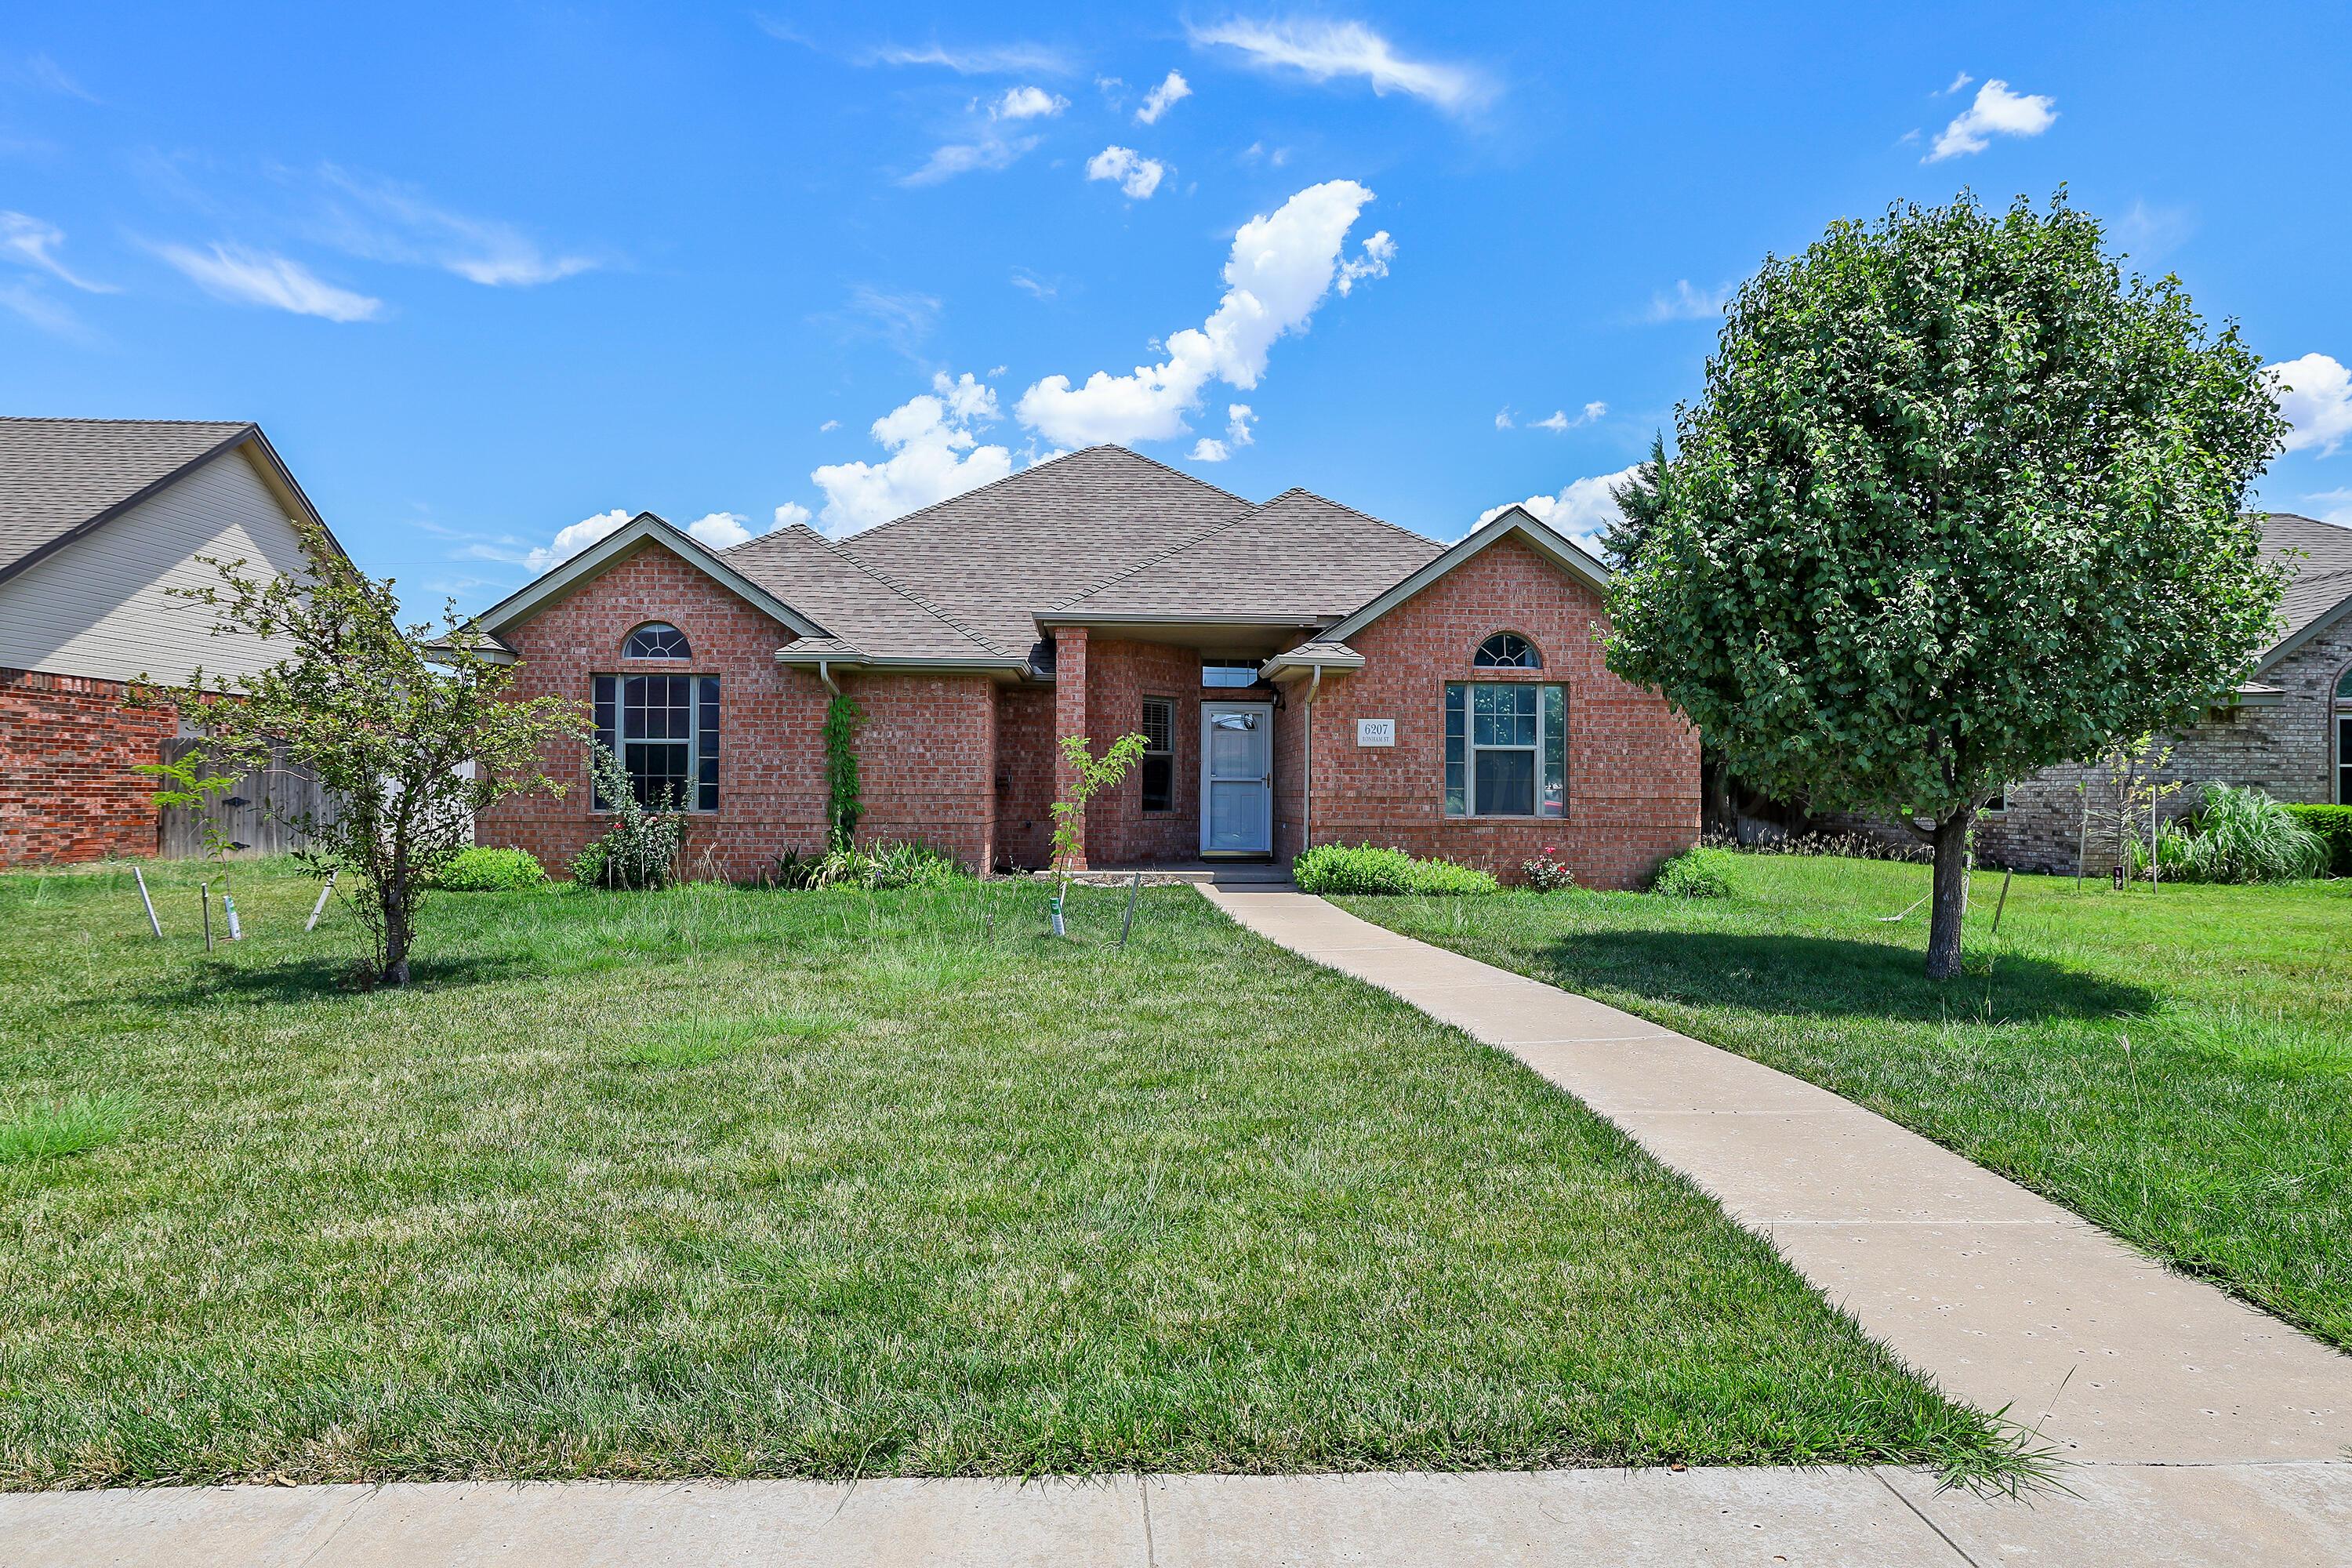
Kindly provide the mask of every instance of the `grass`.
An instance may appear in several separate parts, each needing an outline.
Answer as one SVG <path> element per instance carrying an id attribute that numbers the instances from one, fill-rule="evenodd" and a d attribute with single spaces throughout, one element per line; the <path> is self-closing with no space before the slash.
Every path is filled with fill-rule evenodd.
<path id="1" fill-rule="evenodd" d="M 941 1475 L 1899 1459 L 1975 1475 L 2018 1473 L 2012 1436 L 1916 1380 L 1691 1187 L 1516 1063 L 1382 994 L 1258 942 L 1182 889 L 1146 891 L 1129 948 L 1109 946 L 1124 890 L 1078 895 L 1072 942 L 1045 938 L 1045 889 L 1024 882 L 890 892 L 488 893 L 431 901 L 415 986 L 401 994 L 342 989 L 355 933 L 340 910 L 304 937 L 310 886 L 274 867 L 237 874 L 250 941 L 202 952 L 191 868 L 151 870 L 169 940 L 150 937 L 127 870 L 0 877 L 0 1109 L 136 1095 L 138 1121 L 72 1157 L 0 1164 L 0 1486 L 19 1488 L 261 1479 Z"/>
<path id="2" fill-rule="evenodd" d="M 1926 909 L 1885 923 L 1927 890 L 1927 868 L 1854 859 L 1725 855 L 1733 897 L 1696 900 L 1599 893 L 1517 894 L 1482 900 L 1343 900 L 1358 914 L 1491 963 L 1581 992 L 1831 1089 L 2022 1183 L 2181 1269 L 2210 1279 L 2342 1348 L 2352 1349 L 2352 882 L 2110 889 L 2059 878 L 2017 877 L 1993 935 L 2000 875 L 1975 877 L 1962 979 L 1939 986 L 1922 978 Z"/>

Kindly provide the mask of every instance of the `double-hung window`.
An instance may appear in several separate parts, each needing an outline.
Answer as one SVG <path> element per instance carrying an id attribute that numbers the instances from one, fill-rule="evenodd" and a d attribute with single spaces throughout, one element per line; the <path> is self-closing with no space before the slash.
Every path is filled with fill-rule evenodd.
<path id="1" fill-rule="evenodd" d="M 2337 784 L 2336 799 L 2339 804 L 2352 805 L 2352 670 L 2347 670 L 2338 681 L 2335 693 L 2336 739 Z"/>
<path id="2" fill-rule="evenodd" d="M 1514 816 L 1559 818 L 1565 816 L 1566 701 L 1563 685 L 1520 682 L 1450 682 L 1445 689 L 1445 813 L 1450 816 Z"/>
<path id="3" fill-rule="evenodd" d="M 714 812 L 719 808 L 719 682 L 716 676 L 665 675 L 601 675 L 594 677 L 594 719 L 596 745 L 613 752 L 627 773 L 636 800 L 647 808 Z M 599 789 L 592 805 L 599 811 L 614 808 Z"/>
<path id="4" fill-rule="evenodd" d="M 1173 809 L 1174 745 L 1174 701 L 1162 698 L 1144 698 L 1141 703 L 1141 731 L 1147 742 L 1140 766 L 1141 808 L 1147 812 L 1166 812 Z"/>

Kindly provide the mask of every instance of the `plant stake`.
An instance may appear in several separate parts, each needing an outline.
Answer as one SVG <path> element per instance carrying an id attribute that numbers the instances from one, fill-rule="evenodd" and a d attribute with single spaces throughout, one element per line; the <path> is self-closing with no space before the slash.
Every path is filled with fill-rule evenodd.
<path id="1" fill-rule="evenodd" d="M 1131 929 L 1133 917 L 1139 890 L 1142 873 L 1139 868 L 1135 874 L 1130 888 L 1130 895 L 1127 903 L 1118 946 L 1122 948 L 1127 944 Z"/>
<path id="2" fill-rule="evenodd" d="M 203 919 L 205 950 L 208 953 L 213 951 L 213 939 L 208 882 L 200 883 L 200 899 L 203 908 Z"/>
<path id="3" fill-rule="evenodd" d="M 340 868 L 331 869 L 304 928 L 307 933 L 314 929 L 332 891 Z"/>
<path id="4" fill-rule="evenodd" d="M 143 873 L 140 868 L 134 867 L 134 875 L 146 913 L 156 938 L 160 940 L 163 934 L 152 901 L 143 879 Z"/>

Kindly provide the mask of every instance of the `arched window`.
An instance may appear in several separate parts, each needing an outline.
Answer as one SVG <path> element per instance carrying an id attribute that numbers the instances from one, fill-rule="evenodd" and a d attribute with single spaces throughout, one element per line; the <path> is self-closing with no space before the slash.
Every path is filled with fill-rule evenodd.
<path id="1" fill-rule="evenodd" d="M 1474 666 L 1477 668 L 1540 668 L 1542 660 L 1533 645 L 1518 635 L 1506 632 L 1495 634 L 1480 645 L 1474 658 Z"/>
<path id="2" fill-rule="evenodd" d="M 692 657 L 688 641 L 682 632 L 667 623 L 651 622 L 639 626 L 630 634 L 624 649 L 624 658 L 635 659 L 688 659 Z"/>

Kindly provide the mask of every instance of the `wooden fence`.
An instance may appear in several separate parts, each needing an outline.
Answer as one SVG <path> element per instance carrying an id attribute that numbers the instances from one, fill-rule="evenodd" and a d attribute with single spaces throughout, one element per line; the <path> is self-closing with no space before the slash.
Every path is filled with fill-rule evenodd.
<path id="1" fill-rule="evenodd" d="M 242 776 L 235 786 L 212 801 L 206 810 L 174 806 L 163 811 L 159 854 L 166 858 L 195 858 L 205 855 L 204 823 L 209 817 L 238 848 L 231 853 L 239 859 L 284 853 L 301 847 L 305 838 L 280 819 L 310 814 L 323 821 L 331 819 L 329 798 L 308 771 L 288 763 L 282 748 L 274 748 L 268 766 Z M 163 760 L 175 763 L 204 749 L 202 738 L 178 738 L 164 742 Z"/>

